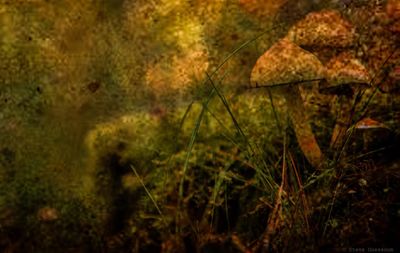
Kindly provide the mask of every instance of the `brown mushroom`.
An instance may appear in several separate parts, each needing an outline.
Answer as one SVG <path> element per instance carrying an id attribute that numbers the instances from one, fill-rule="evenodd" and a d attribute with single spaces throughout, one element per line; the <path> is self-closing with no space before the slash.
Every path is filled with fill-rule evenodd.
<path id="1" fill-rule="evenodd" d="M 332 135 L 330 144 L 332 148 L 338 148 L 342 146 L 347 129 L 351 122 L 353 106 L 353 98 L 355 93 L 360 90 L 370 87 L 370 76 L 367 70 L 361 62 L 351 53 L 345 52 L 331 59 L 326 66 L 326 81 L 320 82 L 320 92 L 327 94 L 337 95 L 342 108 L 341 109 L 336 121 Z"/>
<path id="2" fill-rule="evenodd" d="M 324 77 L 324 68 L 320 61 L 315 56 L 286 39 L 282 39 L 274 45 L 258 59 L 251 73 L 251 86 L 256 87 L 263 86 L 272 88 L 275 84 L 274 90 L 285 98 L 289 115 L 293 125 L 299 145 L 310 164 L 317 168 L 320 167 L 323 160 L 323 155 L 316 140 L 311 128 L 298 87 L 298 83 L 308 80 L 320 79 Z M 288 85 L 275 85 L 284 83 Z"/>
<path id="3" fill-rule="evenodd" d="M 385 124 L 371 118 L 367 117 L 362 119 L 355 124 L 355 128 L 358 129 L 374 129 L 383 128 L 388 129 L 388 128 Z"/>
<path id="4" fill-rule="evenodd" d="M 387 125 L 371 118 L 367 117 L 362 119 L 355 124 L 351 142 L 352 144 L 352 150 L 358 152 L 363 151 L 361 152 L 367 153 L 372 151 L 376 152 L 385 147 L 387 148 L 388 144 L 395 139 L 391 130 Z"/>
<path id="5" fill-rule="evenodd" d="M 288 32 L 287 38 L 296 44 L 317 55 L 319 59 L 323 62 L 327 61 L 340 50 L 353 46 L 355 39 L 355 32 L 353 27 L 350 22 L 342 18 L 339 12 L 332 10 L 322 10 L 324 11 L 310 13 L 306 17 L 295 24 Z"/>

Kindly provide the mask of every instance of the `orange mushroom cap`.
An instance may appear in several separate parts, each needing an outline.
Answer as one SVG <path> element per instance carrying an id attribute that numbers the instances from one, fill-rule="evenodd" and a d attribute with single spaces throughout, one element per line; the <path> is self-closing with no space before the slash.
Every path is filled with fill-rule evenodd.
<path id="1" fill-rule="evenodd" d="M 339 12 L 332 10 L 322 10 L 324 11 L 310 13 L 306 17 L 295 24 L 289 31 L 287 37 L 292 41 L 298 45 L 308 47 L 349 47 L 353 45 L 355 38 L 355 32 L 353 27 L 350 22 L 342 18 Z"/>
<path id="2" fill-rule="evenodd" d="M 369 118 L 365 118 L 359 121 L 355 124 L 355 128 L 358 129 L 371 129 L 384 128 L 388 128 L 386 125 L 380 122 L 375 120 L 368 117 Z"/>
<path id="3" fill-rule="evenodd" d="M 367 69 L 352 53 L 344 52 L 333 58 L 328 62 L 326 66 L 326 70 L 327 82 L 320 82 L 320 93 L 336 94 L 340 94 L 345 90 L 353 89 L 355 86 L 365 88 L 370 86 L 370 81 L 371 79 Z"/>
<path id="4" fill-rule="evenodd" d="M 322 64 L 315 55 L 301 48 L 287 39 L 281 39 L 257 60 L 251 74 L 251 87 L 264 86 L 271 86 L 284 83 L 296 83 L 302 81 L 320 79 L 324 78 L 325 74 L 325 69 Z"/>

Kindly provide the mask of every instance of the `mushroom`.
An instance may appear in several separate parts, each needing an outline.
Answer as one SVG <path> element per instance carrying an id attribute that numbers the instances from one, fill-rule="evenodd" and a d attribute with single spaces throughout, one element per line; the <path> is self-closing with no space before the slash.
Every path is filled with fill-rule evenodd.
<path id="1" fill-rule="evenodd" d="M 385 124 L 368 117 L 359 121 L 355 124 L 355 128 L 358 129 L 374 129 L 383 128 L 388 129 L 388 128 Z"/>
<path id="2" fill-rule="evenodd" d="M 309 14 L 303 19 L 297 22 L 288 32 L 287 38 L 296 44 L 317 55 L 320 60 L 324 63 L 330 59 L 338 51 L 353 46 L 355 38 L 355 32 L 353 26 L 346 20 L 342 18 L 339 12 L 332 10 L 324 10 L 319 12 L 313 12 Z"/>
<path id="3" fill-rule="evenodd" d="M 370 152 L 372 151 L 376 152 L 385 147 L 386 147 L 395 139 L 391 130 L 387 125 L 371 118 L 367 117 L 360 120 L 354 126 L 354 131 L 352 141 L 352 146 L 353 152 L 356 151 Z"/>
<path id="4" fill-rule="evenodd" d="M 333 58 L 326 64 L 326 81 L 321 82 L 319 89 L 321 93 L 337 95 L 342 108 L 341 109 L 336 121 L 332 135 L 330 145 L 333 148 L 338 148 L 342 146 L 347 129 L 351 122 L 353 109 L 353 103 L 348 100 L 352 101 L 355 93 L 360 90 L 370 87 L 370 76 L 367 70 L 364 66 L 352 53 L 344 52 Z"/>
<path id="5" fill-rule="evenodd" d="M 251 86 L 256 87 L 263 86 L 272 88 L 275 84 L 274 90 L 285 98 L 289 115 L 293 125 L 300 148 L 311 165 L 317 168 L 320 167 L 323 160 L 323 155 L 313 133 L 306 114 L 298 86 L 298 82 L 312 82 L 312 80 L 324 78 L 324 68 L 320 61 L 312 54 L 296 45 L 287 39 L 281 39 L 258 59 L 251 73 Z M 276 85 L 278 84 L 288 84 L 286 85 Z"/>

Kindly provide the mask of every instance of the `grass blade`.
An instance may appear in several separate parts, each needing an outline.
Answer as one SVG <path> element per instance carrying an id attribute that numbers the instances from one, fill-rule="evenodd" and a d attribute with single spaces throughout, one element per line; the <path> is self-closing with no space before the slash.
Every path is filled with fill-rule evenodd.
<path id="1" fill-rule="evenodd" d="M 150 192 L 147 188 L 143 181 L 137 172 L 133 165 L 130 165 L 131 168 L 135 175 L 138 179 L 143 188 L 150 199 L 155 207 L 161 218 L 161 219 L 166 227 L 167 227 L 167 223 L 166 222 L 163 214 L 161 210 Z"/>

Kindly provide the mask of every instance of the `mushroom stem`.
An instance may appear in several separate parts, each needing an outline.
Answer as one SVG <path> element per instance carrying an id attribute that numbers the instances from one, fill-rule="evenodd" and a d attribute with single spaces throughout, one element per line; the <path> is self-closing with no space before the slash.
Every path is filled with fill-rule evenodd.
<path id="1" fill-rule="evenodd" d="M 285 97 L 287 104 L 289 115 L 293 125 L 297 140 L 301 149 L 305 156 L 312 166 L 316 168 L 320 168 L 324 160 L 324 157 L 311 128 L 308 117 L 305 110 L 299 89 L 294 86 L 290 92 L 285 92 Z"/>
<path id="2" fill-rule="evenodd" d="M 330 143 L 330 147 L 334 150 L 336 150 L 342 147 L 345 140 L 347 130 L 351 122 L 352 115 L 353 111 L 353 105 L 347 101 L 347 100 L 351 99 L 347 96 L 339 96 L 339 102 L 341 106 L 332 134 Z"/>
<path id="3" fill-rule="evenodd" d="M 285 97 L 286 102 L 291 120 L 293 124 L 297 139 L 300 147 L 310 164 L 316 168 L 320 168 L 323 160 L 323 156 L 308 121 L 302 98 L 297 84 L 302 80 L 311 80 L 325 78 L 325 69 L 321 62 L 314 55 L 291 42 L 287 38 L 283 38 L 274 45 L 258 59 L 255 66 L 252 71 L 250 80 L 252 86 L 262 85 L 271 86 L 281 83 L 294 83 L 294 85 L 289 85 L 277 87 L 277 92 Z"/>

